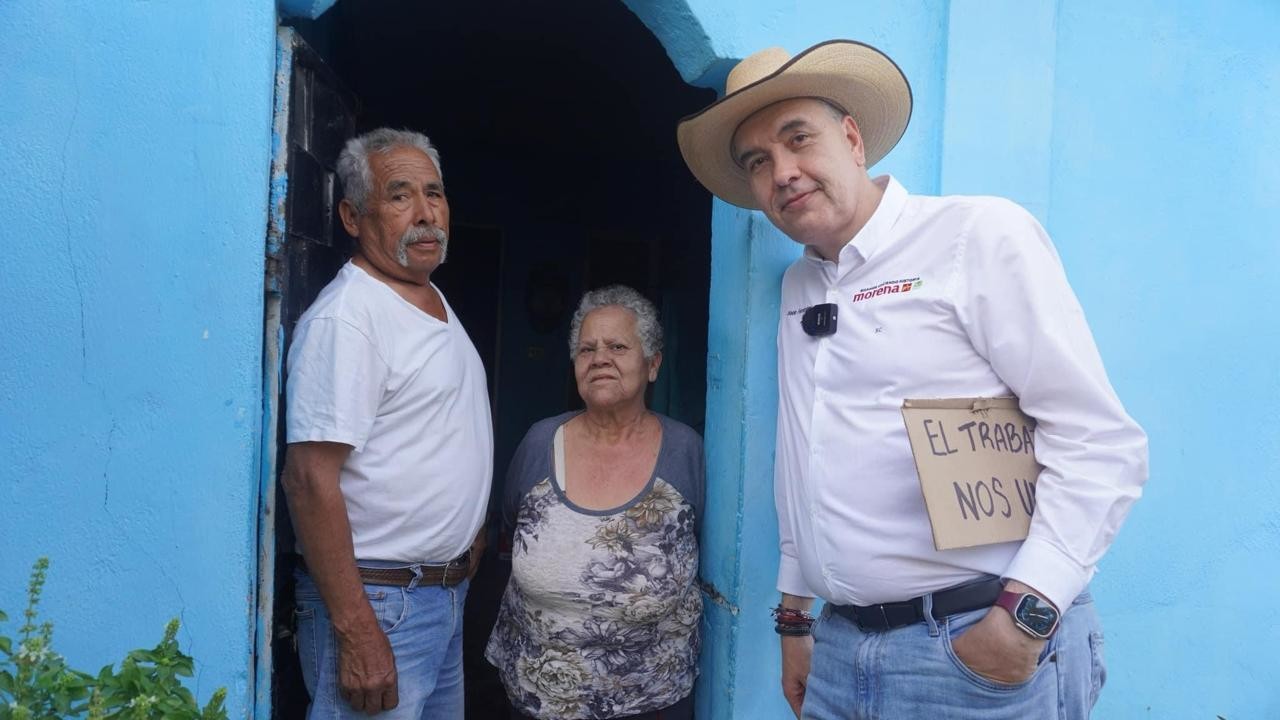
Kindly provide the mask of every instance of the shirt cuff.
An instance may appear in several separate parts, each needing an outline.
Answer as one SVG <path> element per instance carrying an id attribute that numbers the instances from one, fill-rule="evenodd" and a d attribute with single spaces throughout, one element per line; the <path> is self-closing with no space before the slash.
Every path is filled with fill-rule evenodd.
<path id="1" fill-rule="evenodd" d="M 1051 602 L 1063 613 L 1086 586 L 1094 573 L 1095 568 L 1081 566 L 1051 543 L 1035 537 L 1028 537 L 1005 571 L 1004 578 L 1021 582 L 1033 588 Z"/>
<path id="2" fill-rule="evenodd" d="M 798 559 L 784 555 L 780 559 L 777 583 L 777 588 L 780 592 L 801 597 L 815 597 L 815 595 L 804 580 Z"/>
<path id="3" fill-rule="evenodd" d="M 345 444 L 351 446 L 354 452 L 362 452 L 365 444 L 365 438 L 359 437 L 357 433 L 338 429 L 315 426 L 308 426 L 304 427 L 287 427 L 286 444 L 291 444 L 305 442 L 325 442 Z"/>

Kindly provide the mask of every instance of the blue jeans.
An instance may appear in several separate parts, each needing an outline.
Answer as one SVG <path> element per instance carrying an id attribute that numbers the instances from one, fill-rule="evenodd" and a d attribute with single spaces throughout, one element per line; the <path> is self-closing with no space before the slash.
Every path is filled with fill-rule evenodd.
<path id="1" fill-rule="evenodd" d="M 1105 679 L 1100 622 L 1088 591 L 1081 594 L 1063 616 L 1060 627 L 1047 644 L 1033 675 L 1023 683 L 1008 685 L 985 679 L 964 666 L 953 651 L 952 640 L 977 622 L 988 612 L 987 608 L 884 632 L 863 632 L 851 621 L 825 608 L 813 626 L 814 650 L 802 713 L 805 720 L 914 720 L 921 717 L 952 720 L 1083 720 L 1088 717 Z M 932 601 L 926 597 L 926 615 Z"/>
<path id="2" fill-rule="evenodd" d="M 395 657 L 398 680 L 398 707 L 374 716 L 382 720 L 461 720 L 464 716 L 464 688 L 462 664 L 462 613 L 469 580 L 453 587 L 423 586 L 408 588 L 380 585 L 364 585 L 365 591 L 383 632 L 387 635 Z M 367 713 L 354 711 L 339 693 L 337 671 L 337 645 L 326 608 L 312 579 L 306 573 L 298 572 L 296 590 L 298 648 L 303 678 L 311 699 L 307 720 L 338 718 L 368 718 Z"/>

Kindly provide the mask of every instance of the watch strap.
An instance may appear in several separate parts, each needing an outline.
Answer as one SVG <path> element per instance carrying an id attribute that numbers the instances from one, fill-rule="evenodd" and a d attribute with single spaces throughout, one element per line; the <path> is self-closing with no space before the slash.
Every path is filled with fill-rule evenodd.
<path id="1" fill-rule="evenodd" d="M 1003 590 L 997 597 L 995 605 L 1004 608 L 1016 621 L 1017 617 L 1017 609 L 1024 594 L 1007 590 Z"/>
<path id="2" fill-rule="evenodd" d="M 1060 620 L 1059 610 L 1044 598 L 1034 593 L 1025 593 L 1003 590 L 997 597 L 995 604 L 1005 609 L 1010 614 L 1017 628 L 1025 633 L 1038 639 L 1047 639 L 1057 630 Z M 1032 597 L 1040 604 L 1053 610 L 1055 617 L 1052 628 L 1049 629 L 1047 634 L 1043 634 L 1032 628 L 1019 615 L 1019 610 L 1026 597 Z"/>

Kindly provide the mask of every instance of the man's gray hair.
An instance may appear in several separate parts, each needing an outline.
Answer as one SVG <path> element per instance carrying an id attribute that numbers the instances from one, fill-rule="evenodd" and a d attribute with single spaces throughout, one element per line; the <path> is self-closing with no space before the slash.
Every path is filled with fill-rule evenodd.
<path id="1" fill-rule="evenodd" d="M 365 212 L 366 202 L 373 185 L 373 176 L 369 161 L 370 153 L 386 153 L 396 148 L 405 147 L 418 149 L 430 158 L 443 183 L 443 174 L 438 150 L 424 134 L 407 130 L 399 130 L 383 127 L 349 139 L 337 159 L 336 172 L 342 185 L 345 198 L 361 213 Z"/>
<path id="2" fill-rule="evenodd" d="M 570 360 L 574 359 L 577 353 L 581 329 L 585 317 L 594 310 L 609 306 L 618 306 L 630 311 L 635 318 L 637 335 L 640 339 L 644 358 L 650 361 L 663 347 L 663 332 L 656 308 L 653 304 L 636 290 L 628 286 L 616 284 L 589 291 L 584 294 L 571 321 L 569 344 Z"/>
<path id="3" fill-rule="evenodd" d="M 851 113 L 833 100 L 827 98 L 814 96 L 814 98 L 824 104 L 833 118 L 837 120 L 841 120 L 846 116 L 852 117 Z"/>

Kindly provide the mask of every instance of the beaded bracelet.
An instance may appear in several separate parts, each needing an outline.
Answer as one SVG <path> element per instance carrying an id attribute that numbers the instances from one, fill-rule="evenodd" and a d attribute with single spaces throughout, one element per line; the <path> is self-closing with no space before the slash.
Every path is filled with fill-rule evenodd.
<path id="1" fill-rule="evenodd" d="M 775 621 L 775 632 L 784 636 L 806 636 L 810 634 L 814 617 L 804 610 L 783 607 L 780 605 L 772 609 L 772 614 Z"/>

